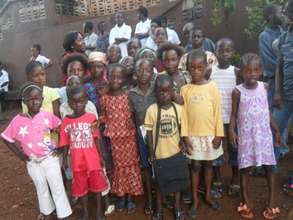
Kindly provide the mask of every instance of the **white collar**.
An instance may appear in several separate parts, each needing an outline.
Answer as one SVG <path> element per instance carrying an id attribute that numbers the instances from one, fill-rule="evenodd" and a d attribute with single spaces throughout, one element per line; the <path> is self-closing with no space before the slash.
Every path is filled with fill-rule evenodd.
<path id="1" fill-rule="evenodd" d="M 124 23 L 123 23 L 120 28 L 117 23 L 115 26 L 115 28 L 121 29 L 122 28 L 127 25 Z"/>

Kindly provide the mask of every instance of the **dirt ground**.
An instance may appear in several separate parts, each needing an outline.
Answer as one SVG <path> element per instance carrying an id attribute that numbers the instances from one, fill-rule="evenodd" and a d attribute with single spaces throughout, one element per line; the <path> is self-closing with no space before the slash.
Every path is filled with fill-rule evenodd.
<path id="1" fill-rule="evenodd" d="M 36 193 L 32 182 L 27 173 L 24 163 L 14 156 L 4 144 L 0 141 L 0 211 L 0 220 L 34 220 L 38 214 L 37 201 Z M 292 163 L 293 159 L 293 151 L 281 162 L 277 178 L 277 194 L 276 192 L 277 203 L 281 209 L 281 216 L 277 219 L 284 220 L 293 220 L 293 199 L 288 197 L 281 192 L 281 186 L 284 182 L 290 170 L 293 171 Z M 223 205 L 223 210 L 216 212 L 211 210 L 203 203 L 201 203 L 199 210 L 198 220 L 236 220 L 241 219 L 236 211 L 236 208 L 239 203 L 239 198 L 232 199 L 226 195 L 218 201 Z M 250 193 L 254 206 L 255 220 L 259 220 L 264 219 L 261 214 L 266 206 L 267 190 L 265 179 L 252 177 L 250 183 L 251 189 Z M 138 206 L 136 214 L 128 215 L 125 213 L 115 213 L 107 218 L 109 220 L 144 220 L 151 219 L 143 214 L 143 207 L 144 201 L 143 197 L 137 198 L 136 199 Z M 74 209 L 74 213 L 70 219 L 78 219 L 81 209 L 78 204 Z M 226 166 L 224 169 L 224 175 L 225 183 L 228 183 L 230 173 Z M 169 210 L 165 210 L 165 220 L 173 220 L 172 214 Z M 10 111 L 5 113 L 10 120 L 17 112 L 15 111 Z M 91 206 L 91 213 L 94 217 L 94 201 L 90 200 Z M 1 132 L 8 122 L 0 124 L 0 130 Z"/>

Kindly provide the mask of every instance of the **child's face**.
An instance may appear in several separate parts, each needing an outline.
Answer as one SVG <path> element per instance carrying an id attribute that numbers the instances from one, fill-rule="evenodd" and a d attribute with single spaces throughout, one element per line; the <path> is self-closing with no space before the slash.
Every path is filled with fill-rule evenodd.
<path id="1" fill-rule="evenodd" d="M 78 36 L 73 45 L 75 51 L 83 53 L 85 50 L 85 43 L 83 38 L 81 34 L 79 32 Z"/>
<path id="2" fill-rule="evenodd" d="M 173 86 L 169 81 L 166 81 L 160 85 L 156 88 L 156 96 L 158 100 L 159 103 L 163 105 L 171 103 L 172 100 Z"/>
<path id="3" fill-rule="evenodd" d="M 165 67 L 167 72 L 170 73 L 174 73 L 178 71 L 179 59 L 179 57 L 176 51 L 174 50 L 169 50 L 163 53 L 163 64 Z"/>
<path id="4" fill-rule="evenodd" d="M 32 47 L 31 50 L 31 54 L 33 57 L 37 57 L 39 55 L 39 51 L 34 47 Z"/>
<path id="5" fill-rule="evenodd" d="M 122 65 L 125 67 L 126 71 L 127 74 L 129 75 L 133 74 L 134 70 L 134 59 L 133 57 L 129 57 L 126 59 L 125 60 Z"/>
<path id="6" fill-rule="evenodd" d="M 95 61 L 96 62 L 91 62 L 89 65 L 90 70 L 92 77 L 97 78 L 95 79 L 100 79 L 101 76 L 102 78 L 105 69 L 105 65 L 101 62 Z"/>
<path id="7" fill-rule="evenodd" d="M 69 63 L 67 69 L 67 75 L 70 76 L 75 75 L 81 78 L 83 77 L 85 71 L 83 66 L 81 62 L 77 61 L 72 61 L 74 62 Z"/>
<path id="8" fill-rule="evenodd" d="M 81 85 L 82 83 L 79 77 L 75 77 L 71 78 L 68 80 L 67 87 L 71 87 Z"/>
<path id="9" fill-rule="evenodd" d="M 188 70 L 191 76 L 192 80 L 193 83 L 197 83 L 201 82 L 205 79 L 205 75 L 207 66 L 206 62 L 203 57 L 202 59 L 201 57 L 193 59 L 188 63 Z"/>
<path id="10" fill-rule="evenodd" d="M 115 47 L 111 47 L 108 52 L 108 56 L 109 62 L 113 64 L 114 63 L 118 63 L 121 57 L 121 55 L 120 51 L 118 47 L 114 46 Z"/>
<path id="11" fill-rule="evenodd" d="M 142 58 L 150 60 L 152 62 L 154 62 L 156 59 L 155 55 L 150 51 L 145 50 L 147 51 L 143 52 L 142 57 Z"/>
<path id="12" fill-rule="evenodd" d="M 77 93 L 70 98 L 68 102 L 70 106 L 76 115 L 82 115 L 85 111 L 85 107 L 87 103 L 87 97 L 84 90 L 81 92 Z"/>
<path id="13" fill-rule="evenodd" d="M 154 36 L 155 35 L 155 31 L 159 26 L 157 23 L 153 22 L 151 24 L 151 32 Z"/>
<path id="14" fill-rule="evenodd" d="M 39 112 L 42 105 L 43 98 L 42 96 L 42 92 L 40 90 L 36 89 L 31 89 L 24 97 L 23 102 L 24 100 L 24 104 L 26 104 L 28 109 L 29 113 L 37 113 Z"/>
<path id="15" fill-rule="evenodd" d="M 255 85 L 259 79 L 262 74 L 262 67 L 259 60 L 254 60 L 256 61 L 253 61 L 246 66 L 244 68 L 242 71 L 242 75 L 245 83 L 248 85 Z"/>
<path id="16" fill-rule="evenodd" d="M 151 80 L 153 76 L 153 69 L 151 65 L 147 63 L 142 63 L 139 67 L 137 72 L 136 73 L 137 79 L 137 83 L 140 85 L 145 85 L 149 83 L 150 83 Z"/>
<path id="17" fill-rule="evenodd" d="M 119 90 L 121 87 L 124 81 L 124 77 L 122 68 L 118 67 L 113 69 L 112 70 L 109 74 L 109 84 L 111 89 L 115 91 L 115 90 Z"/>
<path id="18" fill-rule="evenodd" d="M 28 80 L 30 81 L 41 87 L 45 86 L 46 84 L 46 73 L 42 66 L 37 66 L 37 68 L 36 66 L 30 74 L 29 73 Z"/>
<path id="19" fill-rule="evenodd" d="M 157 28 L 155 32 L 156 42 L 159 46 L 160 45 L 166 42 L 167 42 L 168 38 L 167 40 L 167 35 L 165 29 L 163 28 L 159 28 L 161 27 Z"/>
<path id="20" fill-rule="evenodd" d="M 191 35 L 191 39 L 193 46 L 194 50 L 195 49 L 202 47 L 203 43 L 203 34 L 201 30 L 196 30 L 192 32 Z"/>
<path id="21" fill-rule="evenodd" d="M 131 41 L 133 42 L 129 43 L 128 48 L 128 55 L 132 57 L 135 57 L 137 51 L 140 47 L 138 41 Z"/>
<path id="22" fill-rule="evenodd" d="M 216 54 L 218 59 L 218 62 L 222 64 L 226 64 L 230 63 L 234 53 L 234 51 L 232 43 L 224 40 L 225 41 L 220 42 L 217 46 Z"/>

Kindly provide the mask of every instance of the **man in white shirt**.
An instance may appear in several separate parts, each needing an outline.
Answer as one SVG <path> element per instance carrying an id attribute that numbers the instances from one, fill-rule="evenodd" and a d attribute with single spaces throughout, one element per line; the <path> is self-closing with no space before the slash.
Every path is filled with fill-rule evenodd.
<path id="1" fill-rule="evenodd" d="M 4 100 L 5 96 L 5 95 L 8 91 L 9 81 L 9 77 L 7 72 L 4 68 L 4 66 L 0 61 L 0 121 L 6 120 L 6 118 L 2 115 L 2 111 L 1 106 Z"/>
<path id="2" fill-rule="evenodd" d="M 85 22 L 83 27 L 84 33 L 84 40 L 86 48 L 86 52 L 85 50 L 86 55 L 88 55 L 92 52 L 96 50 L 96 45 L 98 37 L 97 35 L 93 30 L 93 23 L 89 21 Z"/>
<path id="3" fill-rule="evenodd" d="M 31 49 L 31 56 L 30 61 L 36 61 L 40 62 L 45 69 L 46 69 L 52 66 L 53 65 L 51 60 L 48 58 L 40 54 L 41 50 L 41 46 L 38 44 L 34 44 Z"/>
<path id="4" fill-rule="evenodd" d="M 121 54 L 122 58 L 128 55 L 127 48 L 127 42 L 130 40 L 132 31 L 131 27 L 125 24 L 124 21 L 124 15 L 121 13 L 119 12 L 115 14 L 115 19 L 116 25 L 111 29 L 109 37 L 109 45 L 116 44 L 118 44 L 121 50 Z"/>
<path id="5" fill-rule="evenodd" d="M 149 35 L 149 31 L 151 26 L 151 21 L 148 17 L 148 11 L 146 7 L 140 6 L 138 10 L 138 15 L 139 21 L 136 26 L 135 31 L 135 37 L 139 39 L 141 39 L 140 40 L 142 47 L 144 47 L 147 39 Z"/>

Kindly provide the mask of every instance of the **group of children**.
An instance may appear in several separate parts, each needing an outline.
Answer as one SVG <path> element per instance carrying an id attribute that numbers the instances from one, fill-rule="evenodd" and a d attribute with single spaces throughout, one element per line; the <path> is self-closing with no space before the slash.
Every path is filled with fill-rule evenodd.
<path id="1" fill-rule="evenodd" d="M 129 214 L 135 212 L 136 206 L 133 197 L 145 194 L 145 203 L 144 212 L 155 220 L 163 219 L 163 203 L 173 207 L 175 220 L 185 219 L 186 214 L 191 218 L 196 218 L 200 203 L 199 192 L 204 192 L 204 202 L 213 210 L 219 210 L 223 207 L 214 200 L 214 185 L 221 192 L 221 167 L 224 163 L 224 152 L 227 152 L 232 170 L 232 176 L 228 194 L 236 196 L 240 190 L 242 201 L 236 209 L 243 218 L 253 219 L 254 215 L 248 194 L 249 171 L 254 167 L 264 167 L 269 188 L 269 198 L 268 205 L 263 214 L 266 219 L 274 219 L 281 213 L 274 200 L 276 160 L 274 148 L 283 144 L 278 127 L 271 116 L 267 95 L 269 87 L 267 83 L 260 81 L 263 71 L 262 59 L 256 54 L 248 53 L 241 57 L 239 68 L 232 65 L 232 58 L 235 52 L 233 41 L 228 38 L 222 38 L 216 43 L 215 54 L 205 49 L 202 31 L 194 27 L 190 29 L 191 49 L 184 56 L 184 49 L 167 41 L 167 37 L 158 47 L 157 51 L 142 47 L 139 39 L 132 39 L 127 44 L 128 56 L 122 58 L 118 44 L 110 45 L 106 54 L 102 52 L 90 52 L 88 56 L 75 51 L 65 55 L 62 61 L 62 68 L 64 75 L 64 87 L 57 89 L 46 87 L 46 73 L 42 64 L 32 60 L 26 67 L 28 82 L 23 88 L 21 94 L 23 111 L 15 117 L 1 135 L 7 145 L 21 160 L 26 161 L 28 172 L 34 183 L 37 191 L 40 212 L 39 219 L 47 219 L 55 210 L 59 220 L 68 217 L 72 212 L 71 207 L 77 200 L 81 201 L 83 209 L 81 219 L 89 219 L 88 204 L 88 192 L 95 193 L 97 202 L 96 213 L 96 220 L 105 219 L 105 215 L 110 214 L 114 208 L 109 201 L 109 197 L 116 197 L 115 210 L 120 211 L 126 210 Z M 67 184 L 72 181 L 70 203 L 66 194 Z M 182 200 L 191 205 L 186 213 L 182 209 Z M 167 34 L 166 29 L 162 28 L 156 34 Z M 78 33 L 71 35 L 80 41 Z M 170 203 L 170 196 L 174 201 L 174 205 Z M 152 198 L 156 198 L 155 206 Z"/>

